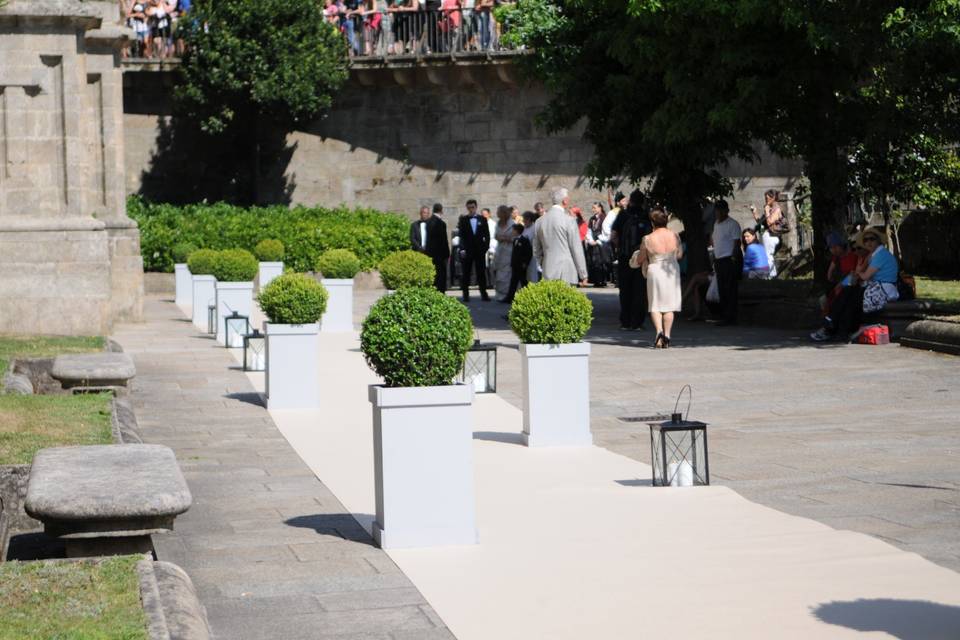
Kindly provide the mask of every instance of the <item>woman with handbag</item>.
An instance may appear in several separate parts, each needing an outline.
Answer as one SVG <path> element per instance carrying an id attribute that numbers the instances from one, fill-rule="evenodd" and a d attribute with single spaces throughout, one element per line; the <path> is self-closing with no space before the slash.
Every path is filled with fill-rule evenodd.
<path id="1" fill-rule="evenodd" d="M 767 256 L 767 261 L 769 268 L 769 277 L 776 277 L 777 273 L 774 258 L 776 250 L 780 243 L 780 237 L 789 231 L 786 219 L 778 203 L 779 195 L 778 191 L 772 189 L 765 192 L 764 197 L 765 202 L 762 216 L 754 206 L 749 207 L 757 224 L 757 230 Z"/>
<path id="2" fill-rule="evenodd" d="M 654 344 L 654 348 L 669 348 L 671 344 L 671 331 L 675 313 L 680 311 L 682 302 L 679 261 L 683 254 L 678 235 L 667 228 L 668 216 L 662 209 L 656 208 L 649 215 L 654 230 L 644 237 L 639 248 L 630 259 L 630 268 L 640 268 L 646 280 L 648 304 L 648 310 L 657 333 Z"/>

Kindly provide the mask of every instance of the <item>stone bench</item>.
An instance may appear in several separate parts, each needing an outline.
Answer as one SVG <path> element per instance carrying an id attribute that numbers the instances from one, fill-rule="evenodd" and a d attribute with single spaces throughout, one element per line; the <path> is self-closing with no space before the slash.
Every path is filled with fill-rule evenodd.
<path id="1" fill-rule="evenodd" d="M 123 353 L 102 352 L 100 353 L 59 355 L 55 358 L 51 376 L 60 382 L 64 389 L 88 388 L 101 389 L 113 387 L 126 387 L 129 381 L 137 374 L 132 358 L 128 355 Z"/>
<path id="2" fill-rule="evenodd" d="M 175 517 L 191 508 L 192 497 L 172 450 L 162 445 L 126 444 L 48 448 L 37 453 L 31 469 L 24 506 L 27 513 L 43 523 L 46 534 L 64 539 L 68 557 L 145 552 L 152 552 L 151 534 L 172 530 Z"/>

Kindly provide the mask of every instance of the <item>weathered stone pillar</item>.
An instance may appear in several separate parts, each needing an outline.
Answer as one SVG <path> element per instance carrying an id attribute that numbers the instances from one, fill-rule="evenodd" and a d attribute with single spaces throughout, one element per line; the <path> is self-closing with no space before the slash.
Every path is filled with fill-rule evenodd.
<path id="1" fill-rule="evenodd" d="M 129 34 L 118 23 L 116 2 L 92 0 L 12 0 L 0 10 L 0 263 L 0 333 L 107 334 L 115 320 L 139 320 L 142 313 L 143 279 L 138 229 L 125 213 L 122 86 L 118 47 Z"/>

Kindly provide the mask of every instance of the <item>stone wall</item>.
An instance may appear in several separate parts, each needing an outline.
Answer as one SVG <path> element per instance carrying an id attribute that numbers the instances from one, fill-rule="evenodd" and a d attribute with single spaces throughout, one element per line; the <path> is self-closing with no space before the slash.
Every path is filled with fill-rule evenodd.
<path id="1" fill-rule="evenodd" d="M 128 32 L 116 25 L 116 2 L 89 0 L 12 0 L 0 9 L 0 290 L 0 333 L 107 334 L 116 319 L 138 320 L 142 303 L 142 263 L 136 226 L 125 215 L 122 79 L 117 48 Z"/>
<path id="2" fill-rule="evenodd" d="M 535 201 L 548 201 L 551 188 L 564 185 L 572 190 L 574 203 L 587 209 L 591 200 L 606 200 L 606 194 L 592 190 L 581 173 L 592 152 L 577 130 L 549 137 L 535 125 L 535 117 L 548 99 L 544 88 L 516 81 L 508 63 L 425 67 L 354 69 L 351 80 L 327 117 L 286 137 L 261 160 L 259 201 L 314 205 L 362 205 L 404 212 L 413 217 L 420 205 L 442 202 L 448 212 L 463 212 L 465 200 L 474 196 L 483 208 L 512 203 L 529 210 Z M 127 174 L 127 190 L 162 201 L 170 200 L 187 182 L 205 174 L 206 168 L 190 164 L 195 157 L 188 144 L 172 152 L 169 147 L 172 74 L 157 67 L 128 68 L 124 80 Z M 799 172 L 798 164 L 767 155 L 757 166 L 734 162 L 726 173 L 736 178 L 736 199 L 732 206 L 734 216 L 744 220 L 750 216 L 746 204 L 761 204 L 764 189 L 790 190 Z"/>

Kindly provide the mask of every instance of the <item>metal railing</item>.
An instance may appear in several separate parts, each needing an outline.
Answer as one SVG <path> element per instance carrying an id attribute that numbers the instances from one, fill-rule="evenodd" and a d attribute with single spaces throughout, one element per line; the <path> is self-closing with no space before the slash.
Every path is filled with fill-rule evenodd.
<path id="1" fill-rule="evenodd" d="M 458 8 L 434 10 L 408 10 L 392 7 L 384 11 L 370 11 L 360 10 L 328 17 L 329 21 L 337 24 L 347 39 L 351 56 L 356 58 L 373 57 L 443 55 L 478 52 L 496 52 L 513 50 L 501 40 L 506 26 L 496 21 L 492 12 Z"/>

